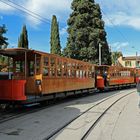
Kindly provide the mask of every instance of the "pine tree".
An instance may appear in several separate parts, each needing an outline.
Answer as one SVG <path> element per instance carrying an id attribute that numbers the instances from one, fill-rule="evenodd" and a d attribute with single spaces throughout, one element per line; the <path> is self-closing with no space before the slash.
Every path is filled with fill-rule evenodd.
<path id="1" fill-rule="evenodd" d="M 107 48 L 106 33 L 104 30 L 104 22 L 100 19 L 102 19 L 101 13 L 99 8 L 98 6 L 100 5 L 95 4 L 94 0 L 73 0 L 71 7 L 73 11 L 71 14 L 69 19 L 68 20 L 68 31 L 69 37 L 68 35 L 67 45 L 65 49 L 64 50 L 64 56 L 86 61 L 94 63 L 98 63 L 99 62 L 98 57 L 99 43 L 103 44 L 102 46 Z"/>
<path id="2" fill-rule="evenodd" d="M 28 35 L 26 27 L 26 25 L 24 25 L 22 29 L 22 33 L 21 33 L 19 38 L 18 41 L 18 48 L 24 48 L 28 49 Z"/>
<path id="3" fill-rule="evenodd" d="M 60 42 L 59 31 L 59 27 L 56 16 L 54 15 L 53 14 L 51 26 L 51 31 L 50 44 L 51 48 L 50 51 L 52 54 L 56 54 L 61 55 L 61 47 Z"/>
<path id="4" fill-rule="evenodd" d="M 0 26 L 0 49 L 5 48 L 7 47 L 8 43 L 7 41 L 8 39 L 2 35 L 4 34 L 8 31 L 7 30 L 4 24 L 3 26 L 2 26 Z"/>

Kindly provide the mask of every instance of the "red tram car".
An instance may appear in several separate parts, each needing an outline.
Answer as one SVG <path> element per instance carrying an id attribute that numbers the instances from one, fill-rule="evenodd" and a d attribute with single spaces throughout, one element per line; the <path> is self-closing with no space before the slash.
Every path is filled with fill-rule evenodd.
<path id="1" fill-rule="evenodd" d="M 104 89 L 106 87 L 110 87 L 108 88 L 112 87 L 117 86 L 117 87 L 124 86 L 134 85 L 136 84 L 136 80 L 135 69 L 133 68 L 129 68 L 117 66 L 109 66 L 104 65 L 100 66 L 96 66 L 95 69 L 95 70 L 97 73 L 97 84 L 96 84 L 98 89 Z"/>
<path id="2" fill-rule="evenodd" d="M 43 52 L 32 50 L 17 48 L 13 48 L 15 49 L 8 49 L 0 50 L 0 55 L 7 56 L 8 58 L 8 73 L 12 72 L 12 76 L 10 78 L 8 75 L 7 79 L 2 79 L 2 76 L 0 76 L 0 103 L 5 102 L 35 102 L 45 100 L 47 95 L 57 95 L 62 92 L 66 94 L 67 92 L 80 90 L 91 89 L 95 88 L 95 68 L 93 64 L 88 63 L 72 59 L 66 58 L 61 57 L 57 55 L 45 53 Z"/>

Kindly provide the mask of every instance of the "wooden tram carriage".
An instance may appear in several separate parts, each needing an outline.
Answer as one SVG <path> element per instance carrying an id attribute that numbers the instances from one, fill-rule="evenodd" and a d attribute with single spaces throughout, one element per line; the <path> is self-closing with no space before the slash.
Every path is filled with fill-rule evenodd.
<path id="1" fill-rule="evenodd" d="M 0 78 L 0 100 L 3 101 L 27 101 L 29 97 L 34 97 L 32 98 L 36 100 L 41 98 L 42 100 L 44 95 L 52 94 L 62 92 L 73 91 L 77 90 L 95 88 L 95 72 L 94 65 L 84 62 L 72 59 L 66 58 L 61 57 L 57 55 L 45 53 L 43 52 L 32 50 L 17 48 L 19 49 L 15 48 L 14 49 L 10 49 L 0 50 L 0 54 L 8 57 L 8 71 L 12 71 L 13 72 L 12 77 L 11 79 L 4 80 Z"/>
<path id="2" fill-rule="evenodd" d="M 128 85 L 132 85 L 136 83 L 135 78 L 136 80 L 135 70 L 134 68 L 130 68 L 117 66 L 111 66 L 104 65 L 100 66 L 96 66 L 95 68 L 95 71 L 99 73 L 95 74 L 97 75 L 97 88 L 100 89 L 104 89 L 106 87 L 121 86 Z M 105 74 L 107 75 L 104 75 Z"/>

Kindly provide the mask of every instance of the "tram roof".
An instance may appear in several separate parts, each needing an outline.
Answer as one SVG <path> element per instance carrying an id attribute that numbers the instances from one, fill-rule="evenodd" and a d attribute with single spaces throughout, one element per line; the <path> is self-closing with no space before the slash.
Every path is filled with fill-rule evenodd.
<path id="1" fill-rule="evenodd" d="M 38 54 L 42 55 L 43 54 L 48 54 L 43 52 L 42 52 L 29 49 L 21 48 L 9 48 L 7 49 L 0 49 L 0 55 L 2 55 L 11 57 L 18 56 L 25 53 L 25 52 L 33 54 Z"/>
<path id="2" fill-rule="evenodd" d="M 94 65 L 96 64 L 92 64 L 88 62 L 86 62 L 79 60 L 68 58 L 64 57 L 66 58 L 60 56 L 56 54 L 50 54 L 48 53 L 35 50 L 28 49 L 22 48 L 9 48 L 7 49 L 0 49 L 0 55 L 2 55 L 10 57 L 14 57 L 24 55 L 24 53 L 26 53 L 30 55 L 36 54 L 41 55 L 50 55 L 55 57 L 59 57 L 63 59 L 70 59 L 75 62 L 75 61 L 78 62 L 85 64 L 92 65 L 96 66 Z"/>

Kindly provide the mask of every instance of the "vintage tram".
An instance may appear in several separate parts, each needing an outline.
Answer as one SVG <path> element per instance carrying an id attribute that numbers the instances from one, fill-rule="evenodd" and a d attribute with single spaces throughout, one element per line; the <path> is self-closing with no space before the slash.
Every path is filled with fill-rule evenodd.
<path id="1" fill-rule="evenodd" d="M 57 55 L 42 52 L 34 50 L 19 48 L 14 48 L 10 49 L 6 49 L 0 50 L 0 55 L 2 55 L 8 57 L 7 61 L 8 64 L 7 73 L 12 73 L 12 76 L 7 76 L 7 79 L 3 79 L 1 75 L 0 78 L 0 102 L 15 102 L 20 102 L 27 103 L 36 102 L 40 101 L 45 100 L 48 95 L 53 95 L 53 96 L 57 95 L 62 92 L 66 94 L 70 91 L 73 91 L 89 89 L 94 89 L 95 87 L 95 68 L 93 64 L 88 63 L 81 61 L 68 58 L 61 57 Z"/>
<path id="2" fill-rule="evenodd" d="M 130 68 L 117 66 L 111 66 L 103 65 L 101 66 L 95 66 L 95 69 L 97 77 L 97 83 L 96 85 L 98 89 L 103 89 L 107 87 L 110 88 L 115 86 L 118 87 L 124 86 L 135 85 L 136 83 L 136 77 L 135 70 L 134 68 Z"/>

